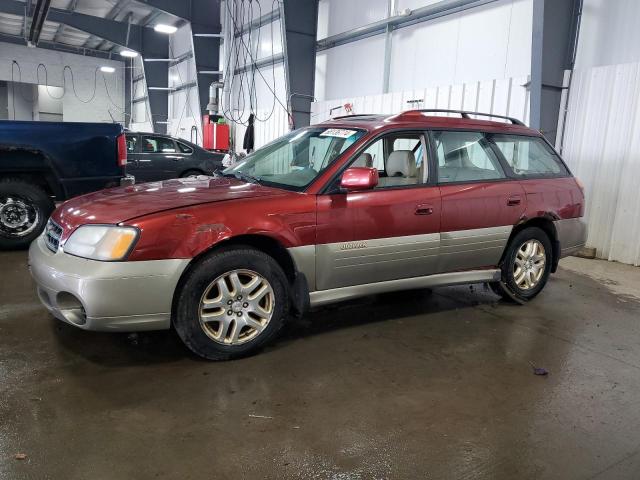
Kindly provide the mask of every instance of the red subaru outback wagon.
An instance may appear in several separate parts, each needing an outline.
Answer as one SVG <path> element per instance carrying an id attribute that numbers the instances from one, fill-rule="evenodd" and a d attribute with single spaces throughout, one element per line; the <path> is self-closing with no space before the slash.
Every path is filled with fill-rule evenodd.
<path id="1" fill-rule="evenodd" d="M 174 328 L 184 342 L 196 354 L 216 361 L 251 353 L 274 338 L 290 314 L 301 314 L 310 307 L 381 292 L 470 283 L 488 283 L 498 295 L 523 303 L 540 293 L 560 259 L 585 245 L 584 198 L 581 186 L 542 135 L 513 119 L 477 120 L 482 114 L 463 112 L 434 115 L 435 111 L 410 111 L 391 116 L 367 115 L 343 117 L 288 133 L 214 177 L 194 177 L 106 190 L 69 200 L 54 211 L 45 231 L 30 247 L 30 266 L 41 301 L 56 318 L 86 330 L 133 331 Z"/>

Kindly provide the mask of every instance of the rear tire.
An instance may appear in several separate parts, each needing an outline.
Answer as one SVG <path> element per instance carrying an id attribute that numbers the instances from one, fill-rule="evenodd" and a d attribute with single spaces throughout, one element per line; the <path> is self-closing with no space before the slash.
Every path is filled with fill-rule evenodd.
<path id="1" fill-rule="evenodd" d="M 254 353 L 274 339 L 283 325 L 289 310 L 289 285 L 283 270 L 273 258 L 262 252 L 248 247 L 235 247 L 230 249 L 212 253 L 201 260 L 188 271 L 177 295 L 173 323 L 178 334 L 187 347 L 199 356 L 211 360 L 227 360 L 246 356 Z"/>
<path id="2" fill-rule="evenodd" d="M 54 208 L 52 200 L 43 189 L 36 185 L 20 179 L 12 178 L 0 179 L 0 250 L 8 250 L 26 248 L 34 239 L 38 237 L 44 228 L 49 217 Z"/>
<path id="3" fill-rule="evenodd" d="M 548 280 L 551 271 L 553 260 L 552 244 L 548 236 L 542 229 L 535 227 L 528 227 L 517 233 L 508 245 L 501 267 L 502 273 L 500 282 L 493 282 L 489 284 L 491 289 L 506 300 L 521 303 L 527 302 L 535 297 L 542 291 Z"/>

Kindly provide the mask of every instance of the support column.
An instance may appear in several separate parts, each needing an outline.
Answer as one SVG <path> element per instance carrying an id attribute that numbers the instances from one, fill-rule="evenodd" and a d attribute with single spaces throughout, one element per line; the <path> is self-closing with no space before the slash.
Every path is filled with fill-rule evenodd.
<path id="1" fill-rule="evenodd" d="M 285 56 L 284 63 L 287 80 L 287 103 L 292 114 L 294 127 L 298 128 L 310 125 L 311 103 L 314 97 L 316 53 L 316 39 L 318 8 L 318 0 L 283 0 L 283 14 L 280 20 L 282 24 Z"/>
<path id="2" fill-rule="evenodd" d="M 531 61 L 530 104 L 530 127 L 541 130 L 551 143 L 555 143 L 557 132 L 557 124 L 563 88 L 564 70 L 573 68 L 573 49 L 577 32 L 577 22 L 580 0 L 533 0 L 533 27 Z"/>
<path id="3" fill-rule="evenodd" d="M 168 110 L 168 62 L 144 62 L 144 70 L 148 93 L 149 105 L 151 112 L 152 123 L 154 132 L 166 134 L 167 130 Z M 163 33 L 158 33 L 151 29 L 145 28 L 142 34 L 142 47 L 140 52 L 143 58 L 156 58 L 167 59 L 169 56 L 169 37 Z"/>

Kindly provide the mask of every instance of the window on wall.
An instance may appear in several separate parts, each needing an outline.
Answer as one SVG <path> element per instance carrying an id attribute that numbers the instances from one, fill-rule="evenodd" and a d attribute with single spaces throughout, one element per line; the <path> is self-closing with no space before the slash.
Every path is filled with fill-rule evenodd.
<path id="1" fill-rule="evenodd" d="M 445 183 L 489 180 L 505 178 L 504 172 L 496 156 L 491 149 L 489 143 L 482 133 L 474 132 L 436 131 L 433 135 L 437 154 L 438 168 L 438 182 Z"/>
<path id="2" fill-rule="evenodd" d="M 493 135 L 490 138 L 500 150 L 508 163 L 516 175 L 525 176 L 548 176 L 567 175 L 566 169 L 554 151 L 541 139 L 533 137 L 527 137 L 511 135 Z"/>

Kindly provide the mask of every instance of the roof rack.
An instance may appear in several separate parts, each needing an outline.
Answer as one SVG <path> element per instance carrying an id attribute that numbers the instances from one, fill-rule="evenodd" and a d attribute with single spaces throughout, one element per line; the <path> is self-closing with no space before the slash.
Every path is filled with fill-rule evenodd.
<path id="1" fill-rule="evenodd" d="M 523 122 L 515 118 L 506 116 L 486 113 L 467 111 L 460 110 L 438 109 L 418 109 L 416 110 L 410 110 L 402 113 L 404 114 L 413 112 L 430 113 L 452 113 L 461 115 L 462 118 L 469 119 L 471 118 L 470 115 L 497 118 L 508 120 L 515 125 L 526 126 Z"/>
<path id="2" fill-rule="evenodd" d="M 352 114 L 350 115 L 345 115 L 333 117 L 331 117 L 331 120 L 339 119 L 352 118 L 357 118 L 378 117 L 382 115 L 380 114 Z"/>

